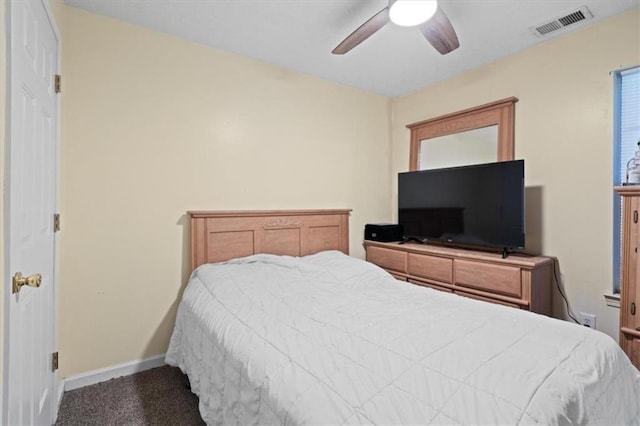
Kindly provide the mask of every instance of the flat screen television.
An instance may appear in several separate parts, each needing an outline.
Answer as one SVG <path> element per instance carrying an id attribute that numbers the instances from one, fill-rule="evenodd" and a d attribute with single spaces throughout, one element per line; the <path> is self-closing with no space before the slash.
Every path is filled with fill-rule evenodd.
<path id="1" fill-rule="evenodd" d="M 467 245 L 497 249 L 502 249 L 504 253 L 516 249 L 523 249 L 525 242 L 524 160 L 507 161 L 467 166 L 399 173 L 398 178 L 398 212 L 399 224 L 403 226 L 404 239 L 455 245 Z"/>

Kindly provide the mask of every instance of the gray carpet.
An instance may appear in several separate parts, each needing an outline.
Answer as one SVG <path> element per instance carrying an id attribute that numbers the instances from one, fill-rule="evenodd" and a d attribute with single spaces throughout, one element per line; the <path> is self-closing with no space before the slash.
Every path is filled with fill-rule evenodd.
<path id="1" fill-rule="evenodd" d="M 190 392 L 188 379 L 178 368 L 163 366 L 132 375 L 66 392 L 63 397 L 56 425 L 204 425 L 198 410 L 198 397 Z"/>

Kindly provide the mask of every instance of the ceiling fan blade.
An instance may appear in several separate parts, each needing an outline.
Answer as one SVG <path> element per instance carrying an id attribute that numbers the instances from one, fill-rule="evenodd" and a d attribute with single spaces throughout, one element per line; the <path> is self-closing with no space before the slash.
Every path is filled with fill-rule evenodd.
<path id="1" fill-rule="evenodd" d="M 442 9 L 439 6 L 434 16 L 424 23 L 419 26 L 420 30 L 425 37 L 434 48 L 443 55 L 448 53 L 458 48 L 459 46 L 459 42 L 455 31 L 450 21 Z"/>
<path id="2" fill-rule="evenodd" d="M 333 54 L 344 54 L 348 52 L 379 30 L 389 22 L 389 8 L 385 7 L 353 32 L 332 51 Z"/>

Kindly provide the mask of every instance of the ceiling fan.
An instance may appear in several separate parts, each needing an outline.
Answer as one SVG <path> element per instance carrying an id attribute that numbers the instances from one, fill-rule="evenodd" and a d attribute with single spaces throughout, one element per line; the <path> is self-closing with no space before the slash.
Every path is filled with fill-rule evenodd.
<path id="1" fill-rule="evenodd" d="M 423 35 L 436 50 L 444 55 L 458 48 L 459 42 L 455 31 L 447 16 L 438 5 L 437 0 L 389 0 L 389 4 L 359 27 L 340 43 L 331 53 L 336 54 L 344 54 L 350 51 L 379 30 L 390 21 L 402 26 L 418 26 Z"/>

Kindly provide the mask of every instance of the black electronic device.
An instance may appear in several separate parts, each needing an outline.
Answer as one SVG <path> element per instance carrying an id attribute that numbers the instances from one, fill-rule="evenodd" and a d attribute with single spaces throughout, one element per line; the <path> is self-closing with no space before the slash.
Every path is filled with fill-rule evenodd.
<path id="1" fill-rule="evenodd" d="M 403 238 L 425 242 L 436 242 L 455 245 L 468 245 L 503 249 L 505 254 L 509 251 L 524 248 L 525 242 L 524 160 L 507 161 L 467 166 L 409 172 L 398 174 L 398 219 L 404 230 Z"/>
<path id="2" fill-rule="evenodd" d="M 381 242 L 386 242 L 403 241 L 403 230 L 401 225 L 395 224 L 365 224 L 365 234 L 364 236 L 365 240 L 369 240 Z"/>

